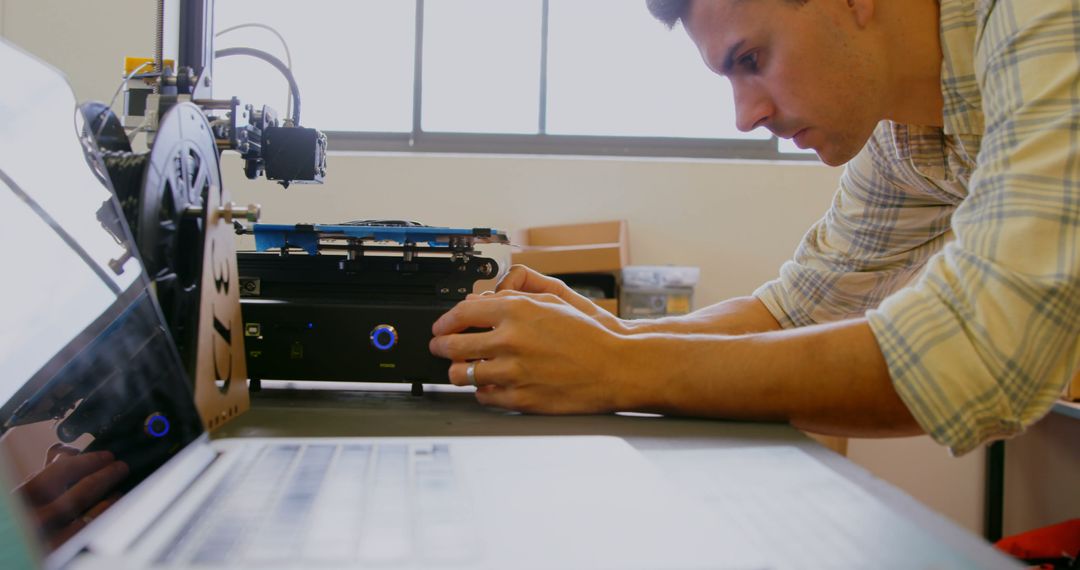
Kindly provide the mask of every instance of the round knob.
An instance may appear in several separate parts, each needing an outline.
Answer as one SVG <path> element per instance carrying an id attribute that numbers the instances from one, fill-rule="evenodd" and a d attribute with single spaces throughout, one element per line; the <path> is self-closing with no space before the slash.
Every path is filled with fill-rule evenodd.
<path id="1" fill-rule="evenodd" d="M 154 413 L 147 417 L 144 423 L 144 431 L 149 435 L 156 438 L 161 438 L 168 434 L 170 427 L 170 423 L 166 417 L 159 413 Z"/>
<path id="2" fill-rule="evenodd" d="M 380 324 L 373 329 L 370 335 L 371 342 L 374 347 L 381 351 L 388 351 L 396 345 L 398 338 L 397 331 L 393 326 L 385 324 Z"/>

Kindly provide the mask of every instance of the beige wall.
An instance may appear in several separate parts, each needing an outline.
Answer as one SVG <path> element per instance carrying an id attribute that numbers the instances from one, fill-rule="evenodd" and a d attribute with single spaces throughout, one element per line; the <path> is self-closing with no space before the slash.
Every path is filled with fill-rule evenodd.
<path id="1" fill-rule="evenodd" d="M 519 228 L 531 225 L 620 218 L 629 220 L 632 261 L 641 264 L 673 263 L 701 266 L 702 280 L 697 291 L 698 305 L 745 293 L 772 276 L 810 223 L 820 216 L 830 199 L 840 171 L 822 166 L 714 161 L 380 154 L 332 154 L 328 180 L 324 186 L 288 188 L 243 179 L 237 158 L 227 155 L 223 162 L 225 181 L 237 201 L 262 203 L 265 221 L 289 223 L 303 221 L 333 222 L 359 218 L 406 218 L 439 225 Z M 118 83 L 122 56 L 149 54 L 152 49 L 153 2 L 133 0 L 88 3 L 63 0 L 0 0 L 0 28 L 6 37 L 63 70 L 69 76 L 79 98 L 108 100 Z M 926 438 L 852 442 L 848 455 L 857 462 L 978 534 L 982 530 L 983 451 L 955 460 Z"/>
<path id="2" fill-rule="evenodd" d="M 429 156 L 336 154 L 329 158 L 327 183 L 321 186 L 293 186 L 286 190 L 263 181 L 244 180 L 236 157 L 224 161 L 224 179 L 238 201 L 262 203 L 265 222 L 330 221 L 373 218 L 410 219 L 437 225 L 515 229 L 536 225 L 621 218 L 629 221 L 631 258 L 634 264 L 684 264 L 702 267 L 702 280 L 696 292 L 699 304 L 750 293 L 757 285 L 773 276 L 780 262 L 789 257 L 799 237 L 827 206 L 836 183 L 837 171 L 822 166 L 743 164 L 712 161 L 676 161 L 460 155 Z"/>

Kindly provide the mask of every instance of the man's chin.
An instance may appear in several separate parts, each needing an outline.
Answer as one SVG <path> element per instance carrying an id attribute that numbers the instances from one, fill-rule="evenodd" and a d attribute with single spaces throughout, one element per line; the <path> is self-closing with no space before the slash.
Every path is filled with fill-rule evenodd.
<path id="1" fill-rule="evenodd" d="M 839 148 L 832 146 L 826 146 L 814 149 L 820 160 L 825 164 L 829 166 L 835 167 L 844 165 L 856 156 L 861 149 L 852 150 Z"/>
<path id="2" fill-rule="evenodd" d="M 843 159 L 838 159 L 828 155 L 818 152 L 818 156 L 821 161 L 825 164 L 832 167 L 836 167 L 841 166 L 847 163 L 851 158 Z"/>

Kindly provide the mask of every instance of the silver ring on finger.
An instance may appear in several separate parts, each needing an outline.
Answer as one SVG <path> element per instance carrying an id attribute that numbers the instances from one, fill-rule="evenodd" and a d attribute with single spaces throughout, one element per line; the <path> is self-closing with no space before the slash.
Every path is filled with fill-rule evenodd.
<path id="1" fill-rule="evenodd" d="M 476 379 L 476 368 L 480 360 L 475 360 L 468 363 L 466 370 L 466 375 L 469 382 L 473 387 L 479 387 Z"/>

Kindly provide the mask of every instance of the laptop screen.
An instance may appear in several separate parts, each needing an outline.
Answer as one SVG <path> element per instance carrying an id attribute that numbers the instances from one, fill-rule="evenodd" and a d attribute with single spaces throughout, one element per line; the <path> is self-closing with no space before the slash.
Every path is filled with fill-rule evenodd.
<path id="1" fill-rule="evenodd" d="M 0 65 L 6 79 L 0 90 L 0 238 L 5 250 L 5 266 L 0 297 L 0 457 L 46 548 L 54 550 L 204 431 L 193 401 L 191 388 L 157 306 L 121 210 L 81 120 L 71 88 L 58 72 L 0 40 Z"/>

